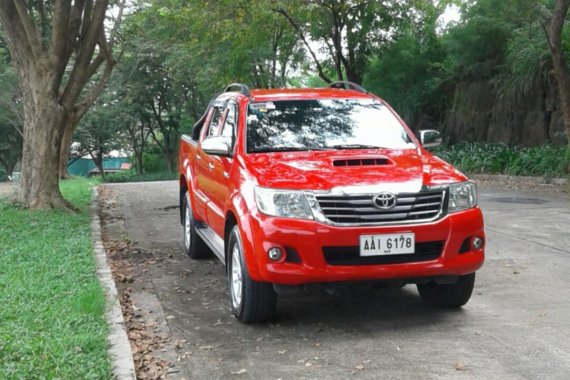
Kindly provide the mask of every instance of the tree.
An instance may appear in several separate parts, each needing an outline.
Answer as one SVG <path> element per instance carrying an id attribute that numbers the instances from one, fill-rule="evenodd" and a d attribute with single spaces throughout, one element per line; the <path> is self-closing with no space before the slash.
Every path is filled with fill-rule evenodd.
<path id="1" fill-rule="evenodd" d="M 178 142 L 181 132 L 187 88 L 185 78 L 180 76 L 165 63 L 169 54 L 159 45 L 145 45 L 133 47 L 127 51 L 124 64 L 128 72 L 124 73 L 129 93 L 124 95 L 126 100 L 136 100 L 135 110 L 138 114 L 138 123 L 142 129 L 140 137 L 137 141 L 142 142 L 145 135 L 145 129 L 149 132 L 152 139 L 162 152 L 169 172 L 173 172 L 176 168 Z"/>
<path id="2" fill-rule="evenodd" d="M 142 175 L 144 167 L 143 158 L 147 144 L 150 133 L 150 129 L 142 122 L 135 122 L 137 121 L 131 123 L 127 126 L 127 130 L 129 138 L 130 145 L 135 159 L 135 167 L 137 174 Z"/>
<path id="3" fill-rule="evenodd" d="M 99 170 L 102 177 L 105 176 L 103 164 L 104 157 L 112 151 L 122 149 L 125 144 L 126 138 L 123 126 L 116 122 L 116 113 L 112 109 L 114 105 L 109 101 L 108 97 L 102 97 L 89 113 L 83 118 L 74 134 L 74 142 L 79 143 L 82 150 L 88 152 Z"/>
<path id="4" fill-rule="evenodd" d="M 320 0 L 316 1 L 302 0 L 288 1 L 279 2 L 273 9 L 287 20 L 305 46 L 315 65 L 319 77 L 329 84 L 333 79 L 326 68 L 331 67 L 337 80 L 346 80 L 360 84 L 363 79 L 368 61 L 373 51 L 383 44 L 388 43 L 398 31 L 398 26 L 400 22 L 414 17 L 414 1 L 388 1 L 384 2 L 355 0 Z M 322 46 L 320 55 L 329 57 L 323 61 L 316 50 L 315 44 Z"/>
<path id="5" fill-rule="evenodd" d="M 443 114 L 446 99 L 441 87 L 441 66 L 445 58 L 445 52 L 437 33 L 440 16 L 444 13 L 447 3 L 440 1 L 437 6 L 427 2 L 416 10 L 421 22 L 411 20 L 402 24 L 398 35 L 394 37 L 392 42 L 383 46 L 372 56 L 366 69 L 363 85 L 370 91 L 380 95 L 391 104 L 414 130 L 420 122 L 426 127 L 425 122 L 437 120 L 438 116 Z"/>
<path id="6" fill-rule="evenodd" d="M 73 2 L 64 0 L 43 1 L 3 0 L 0 4 L 0 21 L 21 88 L 24 110 L 22 174 L 17 199 L 25 206 L 31 208 L 56 208 L 73 209 L 72 205 L 63 198 L 59 190 L 59 169 L 63 143 L 105 87 L 115 64 L 112 50 L 118 26 L 118 21 L 110 32 L 105 30 L 106 14 L 109 8 L 109 0 L 77 0 Z M 120 21 L 126 0 L 121 0 L 117 14 Z M 105 68 L 95 83 L 90 81 L 98 72 L 101 66 Z"/>
<path id="7" fill-rule="evenodd" d="M 547 23 L 545 30 L 551 54 L 554 71 L 558 84 L 560 105 L 563 114 L 566 133 L 568 140 L 568 144 L 570 147 L 570 72 L 564 54 L 563 40 L 562 38 L 564 26 L 570 5 L 570 0 L 556 0 L 555 7 L 552 15 L 547 17 Z"/>

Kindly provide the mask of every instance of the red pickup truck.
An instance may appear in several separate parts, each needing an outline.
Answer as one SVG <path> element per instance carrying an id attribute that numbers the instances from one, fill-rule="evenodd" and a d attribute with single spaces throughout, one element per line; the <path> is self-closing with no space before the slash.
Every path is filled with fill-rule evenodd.
<path id="1" fill-rule="evenodd" d="M 421 298 L 434 307 L 455 308 L 463 306 L 471 297 L 476 272 L 483 264 L 485 239 L 482 213 L 477 204 L 476 185 L 452 166 L 425 150 L 442 142 L 437 131 L 421 131 L 419 140 L 387 103 L 353 83 L 335 82 L 329 88 L 251 90 L 245 85 L 235 84 L 213 99 L 204 115 L 196 124 L 191 135 L 182 136 L 179 149 L 180 205 L 185 251 L 192 259 L 203 258 L 212 252 L 226 265 L 232 309 L 237 318 L 244 323 L 264 321 L 274 316 L 278 285 L 362 281 L 392 282 L 397 285 L 416 284 Z"/>

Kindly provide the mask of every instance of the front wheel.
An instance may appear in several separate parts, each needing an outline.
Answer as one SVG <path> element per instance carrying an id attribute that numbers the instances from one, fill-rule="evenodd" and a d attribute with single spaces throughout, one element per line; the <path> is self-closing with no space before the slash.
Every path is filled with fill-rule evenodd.
<path id="1" fill-rule="evenodd" d="M 420 284 L 416 285 L 422 299 L 431 306 L 439 308 L 458 308 L 466 304 L 470 299 L 474 287 L 475 277 L 475 273 L 474 273 L 463 276 L 459 276 L 458 281 L 453 284 L 438 284 L 434 283 Z"/>
<path id="2" fill-rule="evenodd" d="M 271 319 L 275 313 L 277 295 L 273 288 L 272 284 L 252 280 L 249 276 L 245 261 L 241 240 L 238 227 L 235 225 L 231 232 L 228 244 L 228 277 L 231 301 L 233 313 L 241 322 L 246 323 L 263 322 Z"/>

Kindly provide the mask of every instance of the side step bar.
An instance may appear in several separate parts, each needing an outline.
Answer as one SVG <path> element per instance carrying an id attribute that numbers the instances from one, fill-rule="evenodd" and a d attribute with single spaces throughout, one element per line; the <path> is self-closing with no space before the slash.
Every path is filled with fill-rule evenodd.
<path id="1" fill-rule="evenodd" d="M 224 265 L 225 265 L 224 242 L 222 238 L 215 233 L 212 229 L 205 225 L 200 226 L 196 226 L 196 232 Z"/>

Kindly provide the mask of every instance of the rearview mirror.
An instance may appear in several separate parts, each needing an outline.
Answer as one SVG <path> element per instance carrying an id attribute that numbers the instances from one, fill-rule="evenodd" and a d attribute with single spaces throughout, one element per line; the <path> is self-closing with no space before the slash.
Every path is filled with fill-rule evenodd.
<path id="1" fill-rule="evenodd" d="M 231 156 L 231 146 L 229 137 L 225 136 L 212 136 L 204 139 L 201 145 L 203 151 L 210 155 L 223 156 L 227 156 L 227 157 Z"/>
<path id="2" fill-rule="evenodd" d="M 433 148 L 438 146 L 442 144 L 442 138 L 440 132 L 436 130 L 430 130 L 420 130 L 420 139 L 421 143 L 424 148 Z"/>

